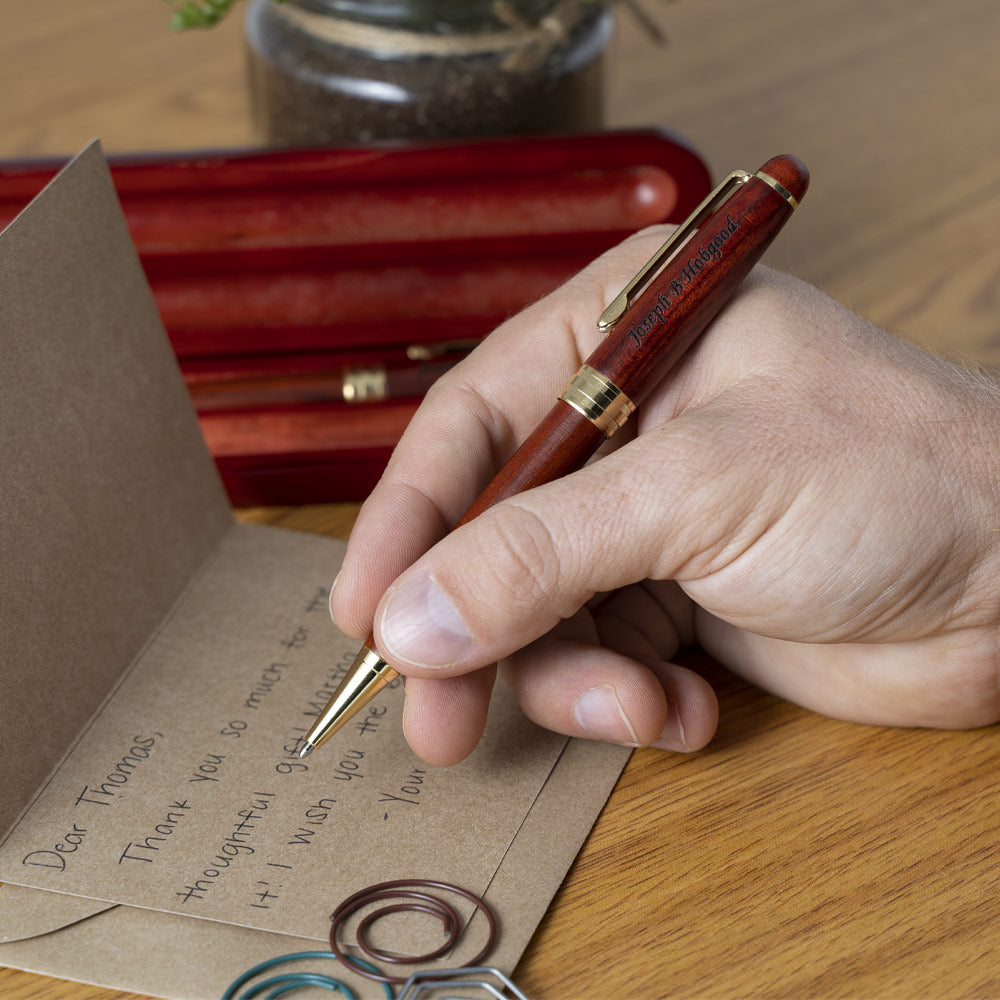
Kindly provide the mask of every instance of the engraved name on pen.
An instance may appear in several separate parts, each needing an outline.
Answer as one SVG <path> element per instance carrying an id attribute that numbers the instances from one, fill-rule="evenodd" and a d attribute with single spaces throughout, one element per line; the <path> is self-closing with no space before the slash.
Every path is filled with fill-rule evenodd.
<path id="1" fill-rule="evenodd" d="M 670 282 L 667 291 L 672 298 L 663 292 L 659 293 L 653 305 L 643 318 L 627 331 L 627 337 L 631 338 L 634 347 L 638 348 L 646 336 L 665 322 L 669 310 L 677 296 L 692 283 L 710 261 L 722 260 L 722 247 L 735 234 L 740 224 L 729 214 L 724 225 L 712 239 L 699 244 L 696 252 L 688 258 L 679 273 L 679 277 Z"/>

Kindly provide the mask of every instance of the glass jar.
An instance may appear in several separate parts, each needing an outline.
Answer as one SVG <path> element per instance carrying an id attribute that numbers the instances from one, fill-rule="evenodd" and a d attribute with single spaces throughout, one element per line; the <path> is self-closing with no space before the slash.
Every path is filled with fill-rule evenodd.
<path id="1" fill-rule="evenodd" d="M 252 0 L 245 18 L 252 110 L 259 138 L 269 145 L 300 146 L 361 143 L 381 139 L 463 137 L 597 129 L 602 123 L 602 57 L 613 31 L 614 17 L 609 5 L 591 0 L 286 0 Z"/>

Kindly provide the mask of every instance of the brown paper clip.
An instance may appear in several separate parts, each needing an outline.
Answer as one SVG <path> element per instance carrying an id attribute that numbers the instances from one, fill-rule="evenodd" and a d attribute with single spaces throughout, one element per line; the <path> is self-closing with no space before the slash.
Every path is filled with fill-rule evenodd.
<path id="1" fill-rule="evenodd" d="M 356 892 L 340 903 L 331 915 L 330 944 L 332 953 L 361 976 L 385 984 L 404 984 L 407 980 L 405 975 L 394 976 L 360 968 L 345 954 L 338 940 L 338 930 L 354 913 L 372 904 L 380 905 L 361 920 L 356 931 L 356 941 L 359 948 L 373 960 L 391 964 L 419 964 L 431 961 L 448 954 L 458 943 L 462 935 L 462 923 L 456 910 L 445 899 L 433 894 L 429 890 L 456 894 L 472 903 L 485 916 L 488 926 L 487 940 L 478 953 L 470 961 L 470 967 L 474 967 L 491 951 L 497 930 L 497 922 L 490 906 L 479 896 L 451 883 L 425 879 L 403 879 L 379 883 Z M 424 913 L 440 919 L 445 935 L 444 944 L 422 955 L 410 956 L 398 954 L 374 947 L 367 939 L 367 932 L 374 923 L 388 914 L 408 911 Z M 384 901 L 401 898 L 406 901 L 382 905 Z"/>

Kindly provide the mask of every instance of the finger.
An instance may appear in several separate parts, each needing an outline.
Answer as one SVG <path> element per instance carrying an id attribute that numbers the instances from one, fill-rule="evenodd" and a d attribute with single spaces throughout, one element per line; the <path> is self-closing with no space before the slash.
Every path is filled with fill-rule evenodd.
<path id="1" fill-rule="evenodd" d="M 709 742 L 717 727 L 718 705 L 713 689 L 701 676 L 686 668 L 661 660 L 654 669 L 602 647 L 566 640 L 555 640 L 540 647 L 535 646 L 504 661 L 504 675 L 527 716 L 543 727 L 568 735 L 634 746 L 650 746 L 684 752 L 700 749 Z"/>
<path id="2" fill-rule="evenodd" d="M 666 696 L 667 718 L 663 731 L 650 745 L 664 749 L 688 751 L 701 748 L 713 737 L 718 723 L 718 704 L 714 689 L 696 672 L 669 661 L 679 648 L 694 644 L 694 604 L 675 581 L 645 581 L 618 591 L 599 604 L 594 613 L 594 623 L 602 646 L 642 664 L 656 676 Z"/>
<path id="3" fill-rule="evenodd" d="M 595 645 L 571 639 L 560 638 L 541 641 L 504 661 L 504 675 L 527 716 L 541 726 L 561 733 L 633 746 L 645 746 L 659 738 L 665 727 L 668 713 L 665 694 L 655 675 L 639 663 Z"/>
<path id="4" fill-rule="evenodd" d="M 694 644 L 693 603 L 675 581 L 644 580 L 630 587 L 616 591 L 592 608 L 599 639 L 603 646 L 614 649 L 641 662 L 663 660 L 673 656 L 679 647 Z"/>
<path id="5" fill-rule="evenodd" d="M 662 749 L 688 752 L 700 749 L 707 745 L 715 735 L 719 719 L 719 706 L 716 693 L 706 679 L 692 669 L 669 662 L 664 661 L 651 667 L 663 688 L 668 703 L 668 715 L 666 725 L 658 738 L 649 745 Z"/>
<path id="6" fill-rule="evenodd" d="M 367 635 L 376 602 L 395 578 L 459 519 L 494 473 L 535 426 L 599 340 L 596 318 L 662 241 L 667 229 L 655 226 L 631 238 L 593 263 L 555 292 L 502 325 L 466 359 L 434 384 L 403 436 L 383 476 L 359 514 L 330 605 L 337 624 L 350 635 Z"/>
<path id="7" fill-rule="evenodd" d="M 496 671 L 491 668 L 460 676 L 430 680 L 419 678 L 406 678 L 403 720 L 404 733 L 413 751 L 428 763 L 437 766 L 448 766 L 459 762 L 469 755 L 479 742 L 485 727 Z"/>
<path id="8" fill-rule="evenodd" d="M 718 723 L 718 702 L 710 685 L 696 673 L 665 660 L 677 650 L 678 633 L 658 598 L 664 596 L 676 606 L 685 600 L 674 585 L 663 585 L 664 595 L 655 595 L 639 585 L 614 595 L 594 618 L 586 609 L 561 623 L 547 635 L 503 661 L 504 675 L 529 719 L 556 732 L 632 746 L 654 746 L 664 749 L 684 751 L 700 749 L 713 737 Z M 616 631 L 626 644 L 612 648 L 600 640 Z"/>

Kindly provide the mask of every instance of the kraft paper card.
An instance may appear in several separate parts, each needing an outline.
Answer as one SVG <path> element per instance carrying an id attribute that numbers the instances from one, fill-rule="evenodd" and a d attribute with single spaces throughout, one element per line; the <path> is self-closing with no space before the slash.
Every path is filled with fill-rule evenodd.
<path id="1" fill-rule="evenodd" d="M 324 946 L 332 908 L 357 889 L 388 879 L 423 877 L 452 882 L 484 897 L 497 909 L 502 932 L 491 962 L 512 969 L 628 758 L 624 749 L 566 740 L 526 722 L 504 688 L 495 693 L 486 738 L 468 761 L 448 769 L 431 768 L 412 755 L 401 735 L 402 688 L 396 683 L 312 758 L 298 760 L 299 742 L 353 657 L 356 645 L 328 620 L 328 587 L 342 559 L 343 543 L 302 533 L 236 523 L 208 454 L 126 227 L 100 148 L 95 144 L 69 165 L 0 237 L 0 466 L 3 470 L 0 726 L 0 881 L 0 963 L 168 997 L 213 996 L 248 966 L 283 952 Z M 409 955 L 428 950 L 428 920 L 409 916 L 376 924 L 374 939 Z M 472 952 L 482 919 L 462 906 Z"/>

